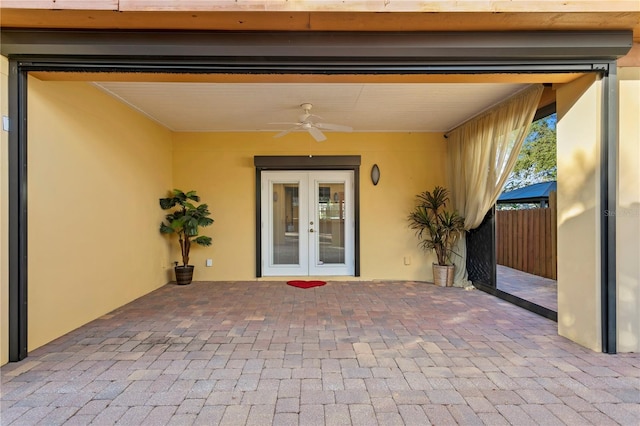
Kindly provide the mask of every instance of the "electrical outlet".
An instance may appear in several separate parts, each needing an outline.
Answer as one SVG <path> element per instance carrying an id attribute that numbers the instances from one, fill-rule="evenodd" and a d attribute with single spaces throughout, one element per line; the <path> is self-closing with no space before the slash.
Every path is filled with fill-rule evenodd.
<path id="1" fill-rule="evenodd" d="M 206 259 L 206 267 L 211 267 L 212 265 L 212 259 Z"/>

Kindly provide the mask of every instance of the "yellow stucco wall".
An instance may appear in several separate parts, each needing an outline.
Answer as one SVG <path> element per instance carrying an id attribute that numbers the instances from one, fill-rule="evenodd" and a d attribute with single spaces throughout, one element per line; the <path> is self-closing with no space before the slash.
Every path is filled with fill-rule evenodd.
<path id="1" fill-rule="evenodd" d="M 616 247 L 617 261 L 617 343 L 619 352 L 640 352 L 640 261 L 640 191 L 640 67 L 619 69 L 620 93 L 620 127 L 618 196 L 616 213 L 617 243 Z"/>
<path id="2" fill-rule="evenodd" d="M 332 134 L 328 141 L 318 144 L 304 134 L 295 134 L 275 141 L 270 134 L 173 134 L 86 83 L 45 82 L 29 78 L 29 165 L 29 288 L 28 349 L 32 350 L 164 284 L 173 278 L 171 264 L 177 257 L 175 241 L 160 237 L 157 227 L 163 216 L 156 200 L 172 187 L 195 188 L 210 206 L 216 223 L 206 231 L 215 239 L 212 248 L 194 248 L 192 258 L 197 266 L 195 280 L 255 280 L 255 200 L 253 155 L 361 155 L 361 279 L 392 279 L 431 280 L 431 257 L 420 250 L 406 220 L 417 193 L 443 183 L 445 142 L 441 134 Z M 378 187 L 371 184 L 368 173 L 375 162 L 380 166 L 382 177 Z M 7 321 L 2 321 L 2 340 L 8 340 Z M 7 282 L 4 278 L 2 304 L 7 304 Z M 206 257 L 215 260 L 212 268 L 203 267 Z M 1 350 L 4 364 L 8 353 L 6 346 Z M 6 245 L 7 237 L 3 231 L 2 242 Z"/>
<path id="3" fill-rule="evenodd" d="M 328 140 L 318 144 L 305 134 L 292 134 L 274 141 L 272 134 L 172 133 L 85 83 L 45 82 L 29 79 L 29 350 L 34 348 L 172 280 L 171 262 L 178 259 L 175 243 L 160 236 L 157 227 L 163 215 L 156 202 L 169 188 L 195 189 L 210 206 L 216 223 L 205 231 L 215 239 L 211 248 L 196 247 L 192 252 L 196 280 L 255 280 L 255 189 L 253 155 L 361 155 L 361 279 L 431 280 L 431 260 L 419 248 L 405 221 L 417 193 L 443 183 L 446 142 L 439 134 L 367 133 L 331 134 Z M 598 171 L 600 83 L 590 76 L 558 88 L 558 159 L 559 163 L 558 266 L 559 333 L 591 349 L 600 350 L 598 242 Z M 619 211 L 631 212 L 618 218 L 618 351 L 638 351 L 640 279 L 637 262 L 640 236 L 632 226 L 640 197 L 638 189 L 638 128 L 639 72 L 637 68 L 621 71 L 621 135 Z M 1 365 L 7 361 L 7 261 L 6 132 L 2 132 L 0 189 L 3 193 L 0 214 Z M 0 71 L 2 95 L 2 115 L 6 115 L 6 60 L 2 58 Z M 369 171 L 374 162 L 380 166 L 382 178 L 378 186 L 371 185 Z M 213 258 L 213 267 L 205 268 L 205 258 Z M 81 205 L 83 215 L 70 216 Z"/>
<path id="4" fill-rule="evenodd" d="M 599 216 L 601 209 L 598 196 L 600 132 L 600 83 L 594 75 L 587 75 L 571 83 L 559 87 L 557 91 L 557 135 L 558 189 L 557 193 L 558 219 L 557 249 L 558 263 L 558 333 L 592 350 L 601 351 L 600 310 L 600 280 L 599 255 L 600 245 Z"/>
<path id="5" fill-rule="evenodd" d="M 318 144 L 305 133 L 290 134 L 283 138 L 273 139 L 273 133 L 174 133 L 174 150 L 173 165 L 175 187 L 185 190 L 197 190 L 203 201 L 209 204 L 215 223 L 203 232 L 213 238 L 213 245 L 207 248 L 197 247 L 191 251 L 192 264 L 196 265 L 194 280 L 255 280 L 255 171 L 253 160 L 254 155 L 361 155 L 360 214 L 361 249 L 361 279 L 432 280 L 431 255 L 426 255 L 417 247 L 417 240 L 407 225 L 406 217 L 413 206 L 415 195 L 438 184 L 444 184 L 445 139 L 439 134 L 376 133 L 330 134 L 327 141 Z M 381 180 L 377 186 L 372 185 L 369 175 L 374 162 L 381 169 Z M 204 267 L 206 258 L 213 258 L 213 268 Z M 412 259 L 409 265 L 404 264 L 404 257 Z M 177 247 L 175 240 L 169 240 L 173 247 Z M 177 250 L 173 260 L 179 260 Z"/>
<path id="6" fill-rule="evenodd" d="M 29 77 L 28 110 L 28 192 L 29 196 L 28 225 L 28 250 L 29 268 L 28 349 L 32 350 L 53 339 L 165 284 L 168 280 L 165 273 L 168 251 L 157 230 L 162 213 L 158 207 L 158 194 L 171 185 L 171 133 L 88 83 L 76 82 L 45 82 Z"/>
<path id="7" fill-rule="evenodd" d="M 9 337 L 8 320 L 8 210 L 8 188 L 7 184 L 8 168 L 8 154 L 7 150 L 8 144 L 8 132 L 0 129 L 0 366 L 8 362 L 8 341 Z M 0 55 L 0 116 L 8 116 L 8 98 L 7 94 L 8 82 L 8 60 L 4 57 Z"/>
<path id="8" fill-rule="evenodd" d="M 600 270 L 600 214 L 616 214 L 617 296 L 617 352 L 636 352 L 640 351 L 640 255 L 640 135 L 640 67 L 619 69 L 620 98 L 619 105 L 620 122 L 619 137 L 617 208 L 615 212 L 605 211 L 600 204 L 598 185 L 599 179 L 600 146 L 601 82 L 594 76 L 586 76 L 573 83 L 561 86 L 557 89 L 558 137 L 558 333 L 596 351 L 601 351 Z"/>

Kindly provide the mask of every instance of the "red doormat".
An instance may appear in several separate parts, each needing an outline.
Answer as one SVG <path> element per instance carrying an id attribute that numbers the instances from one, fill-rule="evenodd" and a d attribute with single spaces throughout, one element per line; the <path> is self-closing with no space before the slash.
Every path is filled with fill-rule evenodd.
<path id="1" fill-rule="evenodd" d="M 287 283 L 288 285 L 300 288 L 306 289 L 319 286 L 323 286 L 327 283 L 323 281 L 310 281 L 294 280 L 292 281 L 288 281 Z"/>

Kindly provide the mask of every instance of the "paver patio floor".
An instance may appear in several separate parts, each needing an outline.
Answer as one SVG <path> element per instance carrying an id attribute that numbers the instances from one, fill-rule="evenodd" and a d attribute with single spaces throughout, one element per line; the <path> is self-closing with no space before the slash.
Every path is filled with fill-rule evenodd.
<path id="1" fill-rule="evenodd" d="M 186 425 L 350 425 L 506 424 L 637 425 L 640 414 L 640 356 L 636 354 L 609 355 L 592 352 L 557 335 L 557 324 L 485 293 L 416 282 L 330 282 L 324 287 L 303 290 L 278 282 L 194 283 L 188 286 L 167 285 L 30 353 L 26 360 L 1 367 L 1 425 L 63 424 Z"/>

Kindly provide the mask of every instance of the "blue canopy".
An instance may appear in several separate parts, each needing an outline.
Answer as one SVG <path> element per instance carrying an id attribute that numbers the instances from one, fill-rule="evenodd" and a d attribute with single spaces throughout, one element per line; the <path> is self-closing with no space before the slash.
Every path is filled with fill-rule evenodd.
<path id="1" fill-rule="evenodd" d="M 500 204 L 513 203 L 539 203 L 542 201 L 548 201 L 550 191 L 556 191 L 557 184 L 556 181 L 549 181 L 530 185 L 525 187 L 502 193 L 496 202 Z"/>

